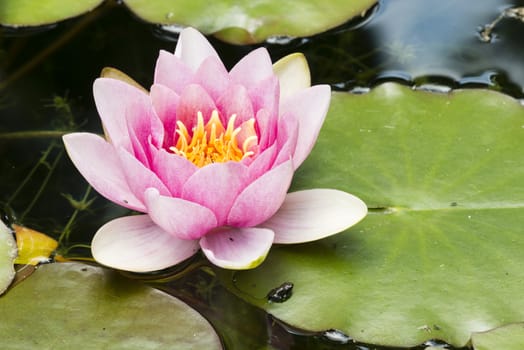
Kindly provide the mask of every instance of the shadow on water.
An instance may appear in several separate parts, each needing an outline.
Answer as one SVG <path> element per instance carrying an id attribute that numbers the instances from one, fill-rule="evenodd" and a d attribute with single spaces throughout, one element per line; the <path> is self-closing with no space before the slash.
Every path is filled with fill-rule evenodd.
<path id="1" fill-rule="evenodd" d="M 109 3 L 88 15 L 47 27 L 21 31 L 0 29 L 0 175 L 0 216 L 58 237 L 68 230 L 68 240 L 61 242 L 65 250 L 77 243 L 87 244 L 97 228 L 112 218 L 124 215 L 129 212 L 88 191 L 87 185 L 64 154 L 60 135 L 75 130 L 102 132 L 92 96 L 92 83 L 104 66 L 112 66 L 125 72 L 147 88 L 152 82 L 154 64 L 160 49 L 173 51 L 177 35 L 137 20 L 122 6 Z M 484 87 L 504 92 L 518 98 L 523 98 L 524 74 L 523 22 L 515 19 L 502 19 L 494 29 L 492 43 L 481 42 L 479 33 L 483 26 L 491 22 L 508 6 L 524 6 L 524 0 L 506 1 L 486 0 L 481 3 L 467 1 L 385 0 L 365 17 L 311 38 L 272 41 L 265 44 L 274 60 L 295 51 L 304 52 L 311 66 L 313 83 L 330 83 L 334 89 L 359 92 L 385 81 L 399 81 L 408 85 L 438 89 L 453 88 Z M 228 348 L 262 348 L 269 344 L 276 349 L 393 349 L 353 343 L 350 337 L 334 330 L 318 333 L 309 333 L 294 329 L 240 300 L 218 284 L 213 276 L 199 270 L 194 274 L 161 287 L 199 309 L 215 326 Z M 233 46 L 211 39 L 228 68 L 256 46 Z M 426 343 L 415 349 L 444 345 Z M 88 249 L 76 254 L 89 255 Z"/>

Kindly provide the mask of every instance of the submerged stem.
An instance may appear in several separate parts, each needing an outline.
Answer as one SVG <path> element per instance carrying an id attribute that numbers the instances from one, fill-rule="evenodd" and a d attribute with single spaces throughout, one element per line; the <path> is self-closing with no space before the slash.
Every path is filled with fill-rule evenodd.
<path id="1" fill-rule="evenodd" d="M 64 150 L 61 150 L 59 154 L 58 154 L 49 168 L 49 170 L 40 187 L 37 192 L 34 196 L 30 204 L 26 208 L 20 217 L 19 221 L 23 221 L 24 218 L 30 211 L 42 194 L 44 189 L 47 185 L 58 163 L 64 154 Z M 45 160 L 41 159 L 37 165 L 44 164 Z M 57 145 L 53 143 L 49 147 L 54 147 Z M 24 180 L 24 184 L 28 181 Z"/>
<path id="2" fill-rule="evenodd" d="M 46 138 L 59 138 L 71 131 L 63 131 L 45 130 L 41 131 L 35 130 L 31 130 L 29 131 L 8 132 L 0 133 L 0 140 L 16 140 L 25 139 Z"/>
<path id="3" fill-rule="evenodd" d="M 69 219 L 61 233 L 59 237 L 58 242 L 59 246 L 61 245 L 63 240 L 68 241 L 69 239 L 69 235 L 71 231 L 71 228 L 79 212 L 85 209 L 84 207 L 75 207 L 75 210 Z M 88 202 L 88 198 L 91 192 L 92 187 L 91 186 L 87 186 L 87 188 L 80 202 L 80 204 L 87 204 Z"/>
<path id="4" fill-rule="evenodd" d="M 14 192 L 9 198 L 7 201 L 6 206 L 9 206 L 12 201 L 17 197 L 20 192 L 25 186 L 35 173 L 38 168 L 43 164 L 47 162 L 47 159 L 51 152 L 56 146 L 56 144 L 55 143 L 51 143 L 48 148 L 44 152 L 38 161 L 29 172 Z"/>

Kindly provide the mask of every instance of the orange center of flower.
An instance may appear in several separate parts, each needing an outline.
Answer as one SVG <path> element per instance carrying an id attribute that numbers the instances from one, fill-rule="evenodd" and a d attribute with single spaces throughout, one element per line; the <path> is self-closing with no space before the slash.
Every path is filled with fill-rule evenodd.
<path id="1" fill-rule="evenodd" d="M 171 152 L 184 157 L 199 167 L 202 167 L 211 163 L 233 161 L 240 161 L 255 154 L 253 150 L 258 143 L 258 138 L 255 131 L 254 124 L 255 120 L 251 118 L 235 128 L 236 114 L 231 115 L 227 123 L 227 128 L 223 125 L 216 110 L 214 110 L 208 122 L 204 126 L 204 119 L 201 112 L 197 112 L 197 123 L 190 133 L 182 121 L 177 121 L 176 135 L 178 133 L 178 139 L 175 146 L 170 147 Z"/>

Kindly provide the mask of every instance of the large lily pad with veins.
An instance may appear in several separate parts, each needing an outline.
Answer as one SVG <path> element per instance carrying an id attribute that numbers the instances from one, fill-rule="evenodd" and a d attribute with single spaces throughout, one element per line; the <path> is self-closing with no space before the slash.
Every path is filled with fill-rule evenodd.
<path id="1" fill-rule="evenodd" d="M 77 0 L 73 1 L 53 0 L 2 0 L 0 4 L 0 25 L 17 27 L 22 26 L 37 26 L 55 23 L 56 22 L 83 14 L 92 10 L 102 3 L 104 0 Z"/>
<path id="2" fill-rule="evenodd" d="M 14 261 L 17 255 L 16 243 L 13 235 L 7 226 L 0 220 L 0 294 L 2 294 L 7 288 L 9 286 L 15 275 L 14 266 Z"/>
<path id="3" fill-rule="evenodd" d="M 269 37 L 278 36 L 303 37 L 319 33 L 344 23 L 354 17 L 360 16 L 377 2 L 377 0 L 334 0 L 322 2 L 314 0 L 293 0 L 289 1 L 269 0 L 239 0 L 235 1 L 227 0 L 210 1 L 206 0 L 159 0 L 155 1 L 143 0 L 124 0 L 125 4 L 139 17 L 149 22 L 166 25 L 171 24 L 194 27 L 207 34 L 215 34 L 222 39 L 232 43 L 243 44 L 254 43 L 263 41 Z"/>
<path id="4" fill-rule="evenodd" d="M 312 243 L 274 248 L 264 264 L 255 270 L 235 273 L 228 281 L 236 293 L 294 327 L 315 331 L 337 329 L 361 342 L 394 346 L 414 346 L 430 339 L 439 339 L 459 347 L 466 345 L 473 334 L 524 320 L 524 108 L 518 101 L 496 92 L 483 90 L 466 90 L 445 94 L 417 91 L 389 82 L 361 95 L 334 93 L 330 111 L 313 152 L 296 174 L 293 187 L 297 189 L 321 187 L 337 188 L 359 195 L 371 209 L 371 214 L 356 226 L 338 235 Z M 267 302 L 266 294 L 284 282 L 292 282 L 294 286 L 291 298 L 283 303 Z"/>
<path id="5" fill-rule="evenodd" d="M 27 279 L 13 288 L 0 298 L 0 314 L 2 318 L 0 325 L 0 336 L 3 348 L 16 349 L 53 349 L 57 348 L 72 349 L 222 349 L 220 340 L 209 323 L 194 310 L 179 300 L 160 291 L 126 279 L 111 271 L 97 267 L 76 263 L 56 263 L 42 266 Z"/>

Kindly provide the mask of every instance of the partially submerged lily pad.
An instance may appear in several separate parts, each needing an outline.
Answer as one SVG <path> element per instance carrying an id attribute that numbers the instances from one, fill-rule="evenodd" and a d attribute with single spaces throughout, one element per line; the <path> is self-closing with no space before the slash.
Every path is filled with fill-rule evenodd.
<path id="1" fill-rule="evenodd" d="M 472 336 L 472 344 L 475 350 L 498 350 L 502 349 L 507 350 L 522 350 L 524 343 L 524 322 L 519 324 L 513 324 L 487 332 L 477 333 Z"/>
<path id="2" fill-rule="evenodd" d="M 142 0 L 124 0 L 125 4 L 139 17 L 149 22 L 166 25 L 192 26 L 207 34 L 215 34 L 220 38 L 231 43 L 244 44 L 260 42 L 270 37 L 277 36 L 297 37 L 308 36 L 322 32 L 342 24 L 352 18 L 361 15 L 375 4 L 378 0 L 336 0 L 321 2 L 313 0 L 291 1 L 266 0 L 256 1 L 245 0 L 235 1 L 233 5 L 230 1 L 184 0 L 179 1 L 161 0 L 154 1 Z"/>
<path id="3" fill-rule="evenodd" d="M 14 266 L 14 260 L 17 254 L 16 243 L 12 234 L 9 228 L 0 220 L 0 294 L 2 294 L 7 288 L 9 286 L 15 275 Z"/>
<path id="4" fill-rule="evenodd" d="M 314 150 L 295 176 L 294 188 L 334 187 L 356 194 L 372 208 L 371 214 L 359 224 L 343 233 L 315 243 L 273 249 L 265 263 L 255 270 L 235 273 L 230 281 L 235 292 L 292 326 L 315 331 L 337 329 L 362 342 L 395 346 L 414 346 L 430 339 L 440 339 L 458 347 L 465 346 L 473 333 L 485 331 L 511 323 L 524 321 L 524 238 L 524 108 L 514 99 L 492 91 L 480 90 L 456 91 L 448 95 L 417 91 L 389 82 L 361 95 L 334 93 L 331 109 Z M 285 282 L 294 283 L 293 296 L 283 303 L 270 303 L 265 297 L 267 292 Z"/>
<path id="5" fill-rule="evenodd" d="M 10 344 L 10 348 L 25 349 L 39 348 L 51 349 L 60 344 L 59 348 L 76 349 L 100 349 L 104 348 L 127 349 L 221 349 L 220 341 L 210 324 L 194 310 L 179 300 L 160 291 L 143 285 L 136 281 L 128 280 L 111 271 L 97 267 L 76 263 L 44 264 L 29 278 L 12 289 L 0 299 L 0 313 L 3 318 L 0 329 L 0 337 L 4 346 Z"/>
<path id="6" fill-rule="evenodd" d="M 2 0 L 0 7 L 0 25 L 16 27 L 25 26 L 37 26 L 55 23 L 59 21 L 77 16 L 92 10 L 102 3 L 104 0 L 86 0 L 74 1 L 52 0 Z"/>

